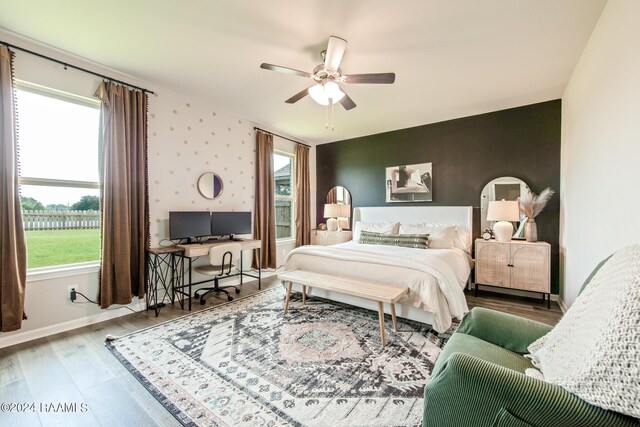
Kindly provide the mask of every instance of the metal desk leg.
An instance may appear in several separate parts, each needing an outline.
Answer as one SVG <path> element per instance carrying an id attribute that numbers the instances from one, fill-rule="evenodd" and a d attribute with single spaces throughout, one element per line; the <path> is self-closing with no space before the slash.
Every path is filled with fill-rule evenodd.
<path id="1" fill-rule="evenodd" d="M 240 285 L 244 284 L 243 283 L 243 278 L 244 274 L 243 269 L 243 254 L 241 250 L 240 255 Z"/>
<path id="2" fill-rule="evenodd" d="M 176 262 L 174 253 L 172 253 L 171 256 L 171 269 L 172 273 L 171 284 L 171 304 L 173 305 L 175 301 L 175 280 L 177 263 Z"/>
<path id="3" fill-rule="evenodd" d="M 261 290 L 261 247 L 259 247 L 258 250 L 259 261 L 258 264 L 258 281 L 259 279 L 258 285 L 258 289 Z"/>
<path id="4" fill-rule="evenodd" d="M 145 299 L 147 309 L 147 311 L 150 304 L 150 289 L 151 279 L 150 274 L 151 270 L 150 263 L 150 254 L 147 252 L 145 252 L 145 267 L 146 271 L 145 282 Z"/>
<path id="5" fill-rule="evenodd" d="M 193 310 L 192 309 L 192 297 L 191 299 L 192 291 L 192 262 L 191 258 L 187 258 L 189 259 L 189 296 L 189 311 Z"/>
<path id="6" fill-rule="evenodd" d="M 161 279 L 162 271 L 161 272 L 162 266 L 160 262 L 158 254 L 153 257 L 155 258 L 154 269 L 156 272 L 156 281 L 154 285 L 155 290 L 154 293 L 154 306 L 155 316 L 157 317 L 159 313 L 160 309 L 158 305 L 158 283 Z"/>

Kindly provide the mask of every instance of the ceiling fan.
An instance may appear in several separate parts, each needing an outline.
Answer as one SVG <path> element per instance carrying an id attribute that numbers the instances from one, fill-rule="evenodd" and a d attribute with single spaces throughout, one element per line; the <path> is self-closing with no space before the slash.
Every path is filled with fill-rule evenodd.
<path id="1" fill-rule="evenodd" d="M 395 73 L 376 73 L 343 75 L 339 66 L 347 46 L 347 41 L 339 37 L 330 35 L 326 51 L 321 52 L 324 63 L 317 65 L 310 73 L 290 68 L 266 63 L 262 63 L 260 68 L 300 76 L 313 79 L 314 84 L 289 98 L 284 102 L 292 104 L 309 95 L 319 104 L 328 106 L 338 102 L 347 110 L 355 108 L 356 104 L 344 91 L 339 84 L 392 84 L 395 80 Z"/>

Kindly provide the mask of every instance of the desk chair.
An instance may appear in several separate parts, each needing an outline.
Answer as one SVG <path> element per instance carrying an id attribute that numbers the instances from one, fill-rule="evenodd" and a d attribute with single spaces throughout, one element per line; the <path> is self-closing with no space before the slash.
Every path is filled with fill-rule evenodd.
<path id="1" fill-rule="evenodd" d="M 226 294 L 228 301 L 234 300 L 226 289 L 229 288 L 234 288 L 236 294 L 240 294 L 240 290 L 235 286 L 229 286 L 219 287 L 219 279 L 230 276 L 232 271 L 236 267 L 233 263 L 240 260 L 241 252 L 241 244 L 236 242 L 214 245 L 209 252 L 209 261 L 210 265 L 198 266 L 194 269 L 202 274 L 214 277 L 214 287 L 207 287 L 198 289 L 194 293 L 194 297 L 200 298 L 200 304 L 205 305 L 205 297 L 212 292 L 222 292 Z M 205 292 L 201 295 L 199 295 L 200 292 Z"/>

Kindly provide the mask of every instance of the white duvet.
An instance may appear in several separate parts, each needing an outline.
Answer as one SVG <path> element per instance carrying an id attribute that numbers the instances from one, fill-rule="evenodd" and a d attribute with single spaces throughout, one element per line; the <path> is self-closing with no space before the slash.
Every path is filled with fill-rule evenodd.
<path id="1" fill-rule="evenodd" d="M 349 242 L 332 246 L 302 246 L 290 252 L 285 262 L 285 272 L 297 269 L 343 277 L 385 283 L 410 288 L 410 294 L 400 302 L 432 313 L 434 320 L 433 328 L 439 332 L 444 332 L 452 325 L 452 318 L 461 319 L 468 309 L 463 291 L 472 265 L 469 255 L 461 249 L 419 249 L 382 245 L 371 245 Z"/>

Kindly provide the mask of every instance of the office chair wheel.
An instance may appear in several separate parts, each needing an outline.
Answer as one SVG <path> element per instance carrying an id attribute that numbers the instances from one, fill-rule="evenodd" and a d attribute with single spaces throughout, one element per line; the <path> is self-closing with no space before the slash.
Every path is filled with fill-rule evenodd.
<path id="1" fill-rule="evenodd" d="M 239 294 L 240 293 L 240 289 L 236 288 L 235 291 L 236 294 Z"/>
<path id="2" fill-rule="evenodd" d="M 204 298 L 201 298 L 200 300 L 200 304 L 203 305 L 205 305 L 206 302 Z"/>
<path id="3" fill-rule="evenodd" d="M 229 296 L 228 297 L 228 301 L 233 301 L 233 297 Z"/>

